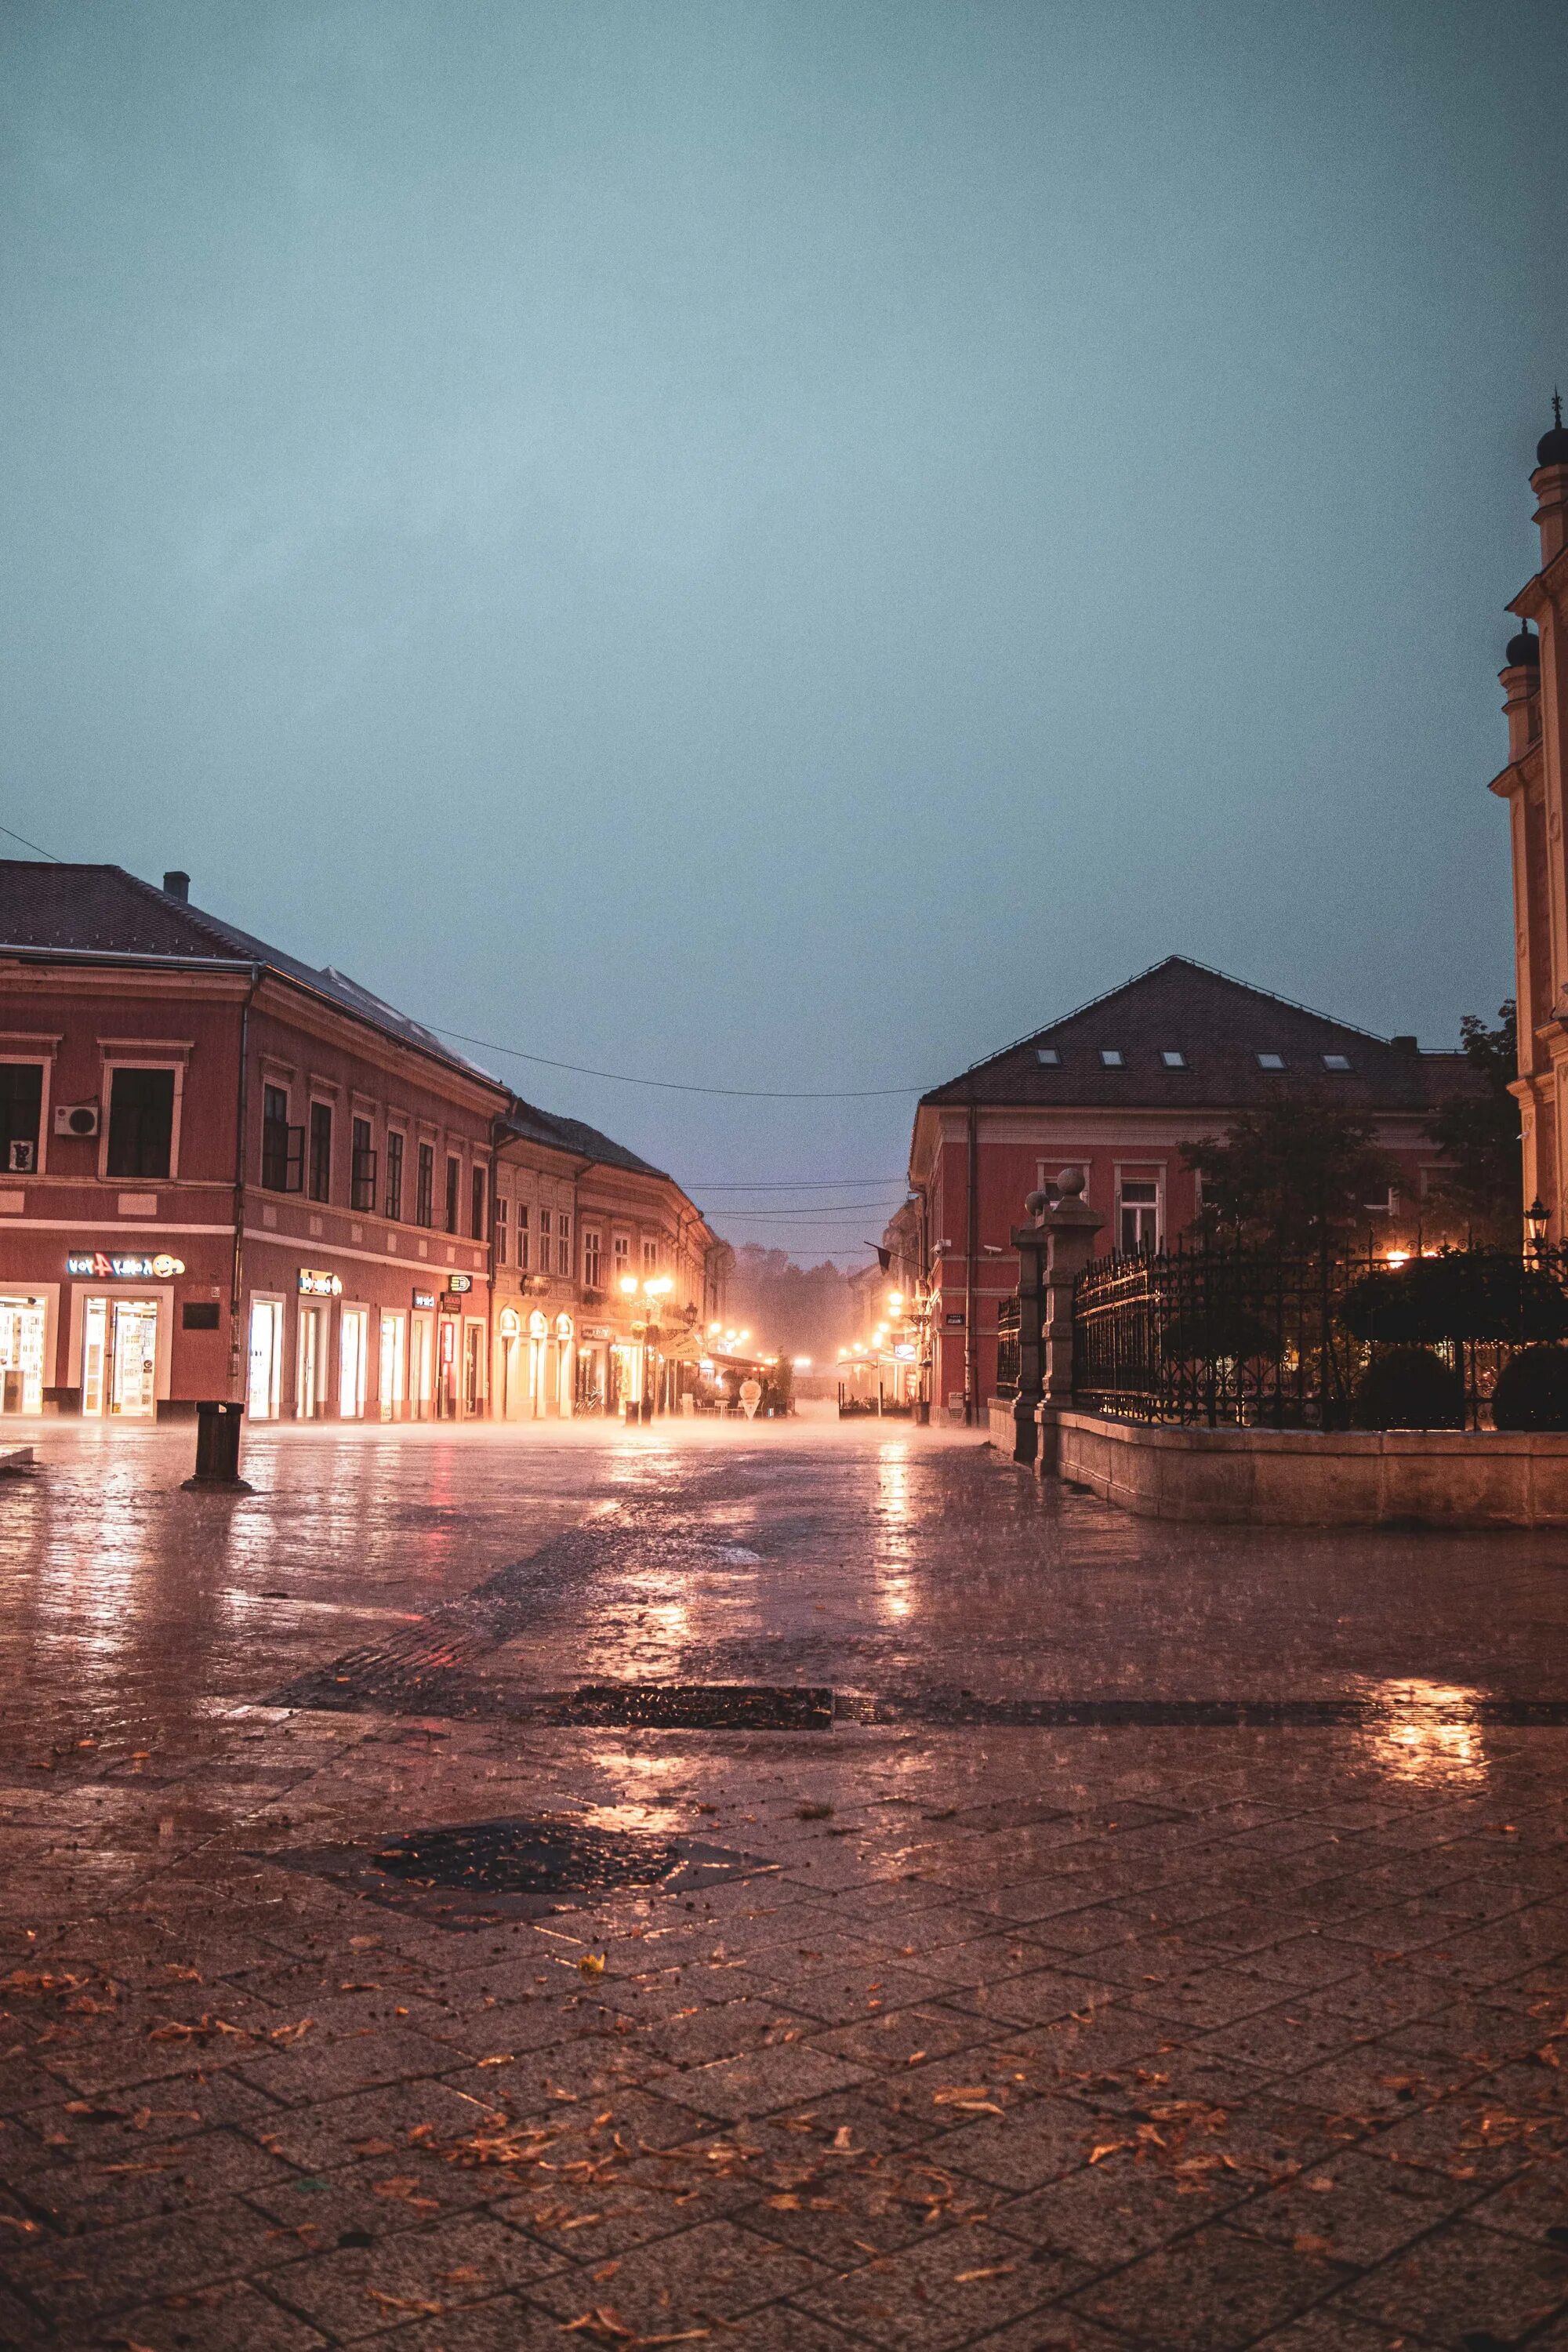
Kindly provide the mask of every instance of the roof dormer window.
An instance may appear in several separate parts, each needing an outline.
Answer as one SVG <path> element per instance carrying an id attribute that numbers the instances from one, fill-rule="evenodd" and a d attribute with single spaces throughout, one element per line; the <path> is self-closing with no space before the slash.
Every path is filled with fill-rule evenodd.
<path id="1" fill-rule="evenodd" d="M 1283 1072 L 1287 1066 L 1285 1058 L 1281 1054 L 1275 1052 L 1258 1052 L 1256 1057 L 1258 1067 L 1267 1072 Z"/>
<path id="2" fill-rule="evenodd" d="M 1163 1049 L 1161 1057 L 1164 1068 L 1174 1070 L 1184 1069 L 1187 1066 L 1184 1053 L 1178 1049 Z"/>
<path id="3" fill-rule="evenodd" d="M 1053 1067 L 1058 1066 L 1060 1063 L 1060 1055 L 1058 1050 L 1052 1045 L 1036 1048 L 1037 1063 L 1042 1066 Z"/>
<path id="4" fill-rule="evenodd" d="M 1121 1049 L 1111 1048 L 1100 1048 L 1100 1058 L 1102 1066 L 1108 1069 L 1121 1069 L 1125 1066 L 1124 1055 Z"/>
<path id="5" fill-rule="evenodd" d="M 1322 1055 L 1322 1063 L 1325 1069 L 1333 1072 L 1346 1073 L 1352 1071 L 1352 1066 L 1348 1056 L 1341 1053 L 1327 1052 Z"/>

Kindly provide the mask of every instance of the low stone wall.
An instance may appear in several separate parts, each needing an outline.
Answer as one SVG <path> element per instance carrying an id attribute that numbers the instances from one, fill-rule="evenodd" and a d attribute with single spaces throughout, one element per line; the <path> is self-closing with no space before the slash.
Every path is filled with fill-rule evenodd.
<path id="1" fill-rule="evenodd" d="M 1568 1435 L 1501 1433 L 1342 1433 L 1153 1426 L 1064 1410 L 1056 1414 L 1055 1474 L 1137 1514 L 1200 1521 L 1311 1525 L 1415 1524 L 1453 1528 L 1568 1526 Z"/>

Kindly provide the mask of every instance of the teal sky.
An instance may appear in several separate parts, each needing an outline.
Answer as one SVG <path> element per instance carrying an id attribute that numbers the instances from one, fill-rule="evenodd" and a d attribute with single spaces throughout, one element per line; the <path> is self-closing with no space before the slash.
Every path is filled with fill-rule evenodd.
<path id="1" fill-rule="evenodd" d="M 1527 474 L 1568 349 L 1568 13 L 1552 0 L 1221 5 L 1218 0 L 823 0 L 823 5 L 145 0 L 13 0 L 0 17 L 0 820 L 63 856 L 191 870 L 195 898 L 444 1025 L 564 1060 L 721 1087 L 856 1088 L 932 1082 L 1173 950 L 1358 1022 L 1441 1044 L 1510 987 L 1506 814 L 1484 787 L 1501 761 L 1502 605 L 1533 567 Z M 526 1094 L 605 1126 L 723 1202 L 713 1184 L 896 1173 L 912 1098 L 768 1105 L 581 1081 L 490 1057 Z M 720 1223 L 813 1255 L 879 1230 L 880 1209 L 805 1217 Z"/>

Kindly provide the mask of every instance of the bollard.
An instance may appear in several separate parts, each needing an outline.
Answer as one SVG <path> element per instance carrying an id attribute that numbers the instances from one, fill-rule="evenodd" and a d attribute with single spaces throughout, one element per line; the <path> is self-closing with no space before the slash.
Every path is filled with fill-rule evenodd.
<path id="1" fill-rule="evenodd" d="M 183 1483 L 183 1491 L 221 1491 L 239 1494 L 255 1491 L 239 1475 L 240 1437 L 243 1408 L 237 1402 L 201 1401 L 197 1403 L 197 1446 L 195 1474 Z"/>

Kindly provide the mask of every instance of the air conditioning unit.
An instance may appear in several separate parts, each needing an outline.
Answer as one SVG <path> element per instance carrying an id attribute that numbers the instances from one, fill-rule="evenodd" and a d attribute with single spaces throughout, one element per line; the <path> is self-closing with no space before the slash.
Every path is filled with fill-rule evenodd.
<path id="1" fill-rule="evenodd" d="M 8 1172 L 25 1174 L 36 1171 L 36 1146 L 31 1140 L 11 1139 L 8 1144 L 7 1165 Z"/>
<path id="2" fill-rule="evenodd" d="M 57 1105 L 53 1110 L 53 1131 L 55 1135 L 74 1138 L 95 1138 L 100 1130 L 100 1107 L 96 1101 L 75 1105 Z"/>

